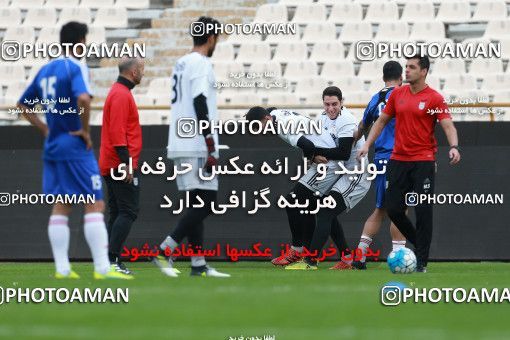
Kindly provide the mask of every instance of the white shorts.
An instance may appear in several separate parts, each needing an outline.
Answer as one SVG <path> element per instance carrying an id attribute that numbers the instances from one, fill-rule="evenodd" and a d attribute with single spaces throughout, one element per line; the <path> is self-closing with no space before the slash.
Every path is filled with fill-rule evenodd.
<path id="1" fill-rule="evenodd" d="M 348 211 L 354 207 L 366 195 L 370 188 L 372 182 L 367 179 L 368 176 L 366 172 L 362 176 L 356 175 L 344 175 L 335 183 L 331 189 L 331 191 L 335 191 L 340 193 L 343 197 L 347 208 L 346 211 Z"/>
<path id="2" fill-rule="evenodd" d="M 203 168 L 206 162 L 206 158 L 200 157 L 201 158 L 193 157 L 195 158 L 186 157 L 174 159 L 174 165 L 177 166 L 177 169 L 181 170 L 181 164 L 187 163 L 192 165 L 192 170 L 184 174 L 176 176 L 176 180 L 177 186 L 179 191 L 189 191 L 197 189 L 206 190 L 211 190 L 218 191 L 218 178 L 216 175 L 213 179 L 205 181 L 200 178 L 198 170 L 199 168 Z"/>
<path id="3" fill-rule="evenodd" d="M 339 174 L 335 174 L 335 170 L 339 169 L 336 167 L 328 166 L 325 178 L 318 180 L 317 177 L 321 175 L 317 170 L 317 164 L 314 163 L 308 170 L 306 174 L 300 178 L 298 182 L 302 184 L 306 187 L 314 192 L 318 191 L 321 196 L 328 194 L 333 186 L 339 179 L 341 175 Z"/>

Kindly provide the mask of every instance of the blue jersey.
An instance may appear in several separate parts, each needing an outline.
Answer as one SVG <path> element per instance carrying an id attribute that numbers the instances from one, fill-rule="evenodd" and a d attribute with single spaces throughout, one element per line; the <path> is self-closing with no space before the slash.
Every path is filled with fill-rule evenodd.
<path id="1" fill-rule="evenodd" d="M 375 159 L 390 159 L 394 144 L 395 118 L 392 118 L 384 128 L 375 142 Z M 363 118 L 363 125 L 368 128 L 372 123 L 376 121 L 384 108 L 387 101 L 393 89 L 394 88 L 385 88 L 374 95 L 365 110 Z"/>
<path id="2" fill-rule="evenodd" d="M 80 130 L 82 126 L 80 118 L 80 111 L 76 100 L 82 93 L 91 95 L 88 70 L 86 65 L 71 57 L 55 59 L 41 68 L 32 82 L 20 98 L 20 103 L 31 108 L 40 102 L 46 113 L 46 122 L 49 130 L 49 134 L 45 141 L 43 158 L 47 160 L 77 160 L 89 158 L 93 150 L 87 150 L 85 143 L 80 136 L 71 136 L 68 132 Z"/>

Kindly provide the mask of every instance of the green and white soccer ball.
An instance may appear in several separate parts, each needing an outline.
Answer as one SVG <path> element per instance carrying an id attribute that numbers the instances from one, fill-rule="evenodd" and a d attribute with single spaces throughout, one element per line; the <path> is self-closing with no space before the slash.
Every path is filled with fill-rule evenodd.
<path id="1" fill-rule="evenodd" d="M 405 247 L 391 252 L 388 257 L 387 262 L 391 272 L 394 273 L 399 273 L 404 274 L 411 273 L 415 271 L 417 262 L 416 257 L 413 251 Z"/>

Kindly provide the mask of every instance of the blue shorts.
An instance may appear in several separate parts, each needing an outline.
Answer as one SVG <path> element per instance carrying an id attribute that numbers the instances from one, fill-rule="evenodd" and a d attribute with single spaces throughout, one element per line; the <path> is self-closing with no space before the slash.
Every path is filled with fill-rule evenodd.
<path id="1" fill-rule="evenodd" d="M 376 177 L 374 181 L 376 193 L 376 208 L 384 208 L 385 193 L 386 187 L 386 173 L 382 174 L 378 174 Z M 373 161 L 376 165 L 378 171 L 381 170 L 386 164 L 386 171 L 388 168 L 388 163 L 384 164 L 385 163 L 379 163 L 380 160 L 383 161 L 386 159 L 377 159 Z M 389 158 L 387 161 L 389 162 Z"/>
<path id="2" fill-rule="evenodd" d="M 95 158 L 92 154 L 90 158 L 75 160 L 60 160 L 56 161 L 50 160 L 44 160 L 43 179 L 43 193 L 57 195 L 95 195 L 95 201 L 103 200 L 102 183 L 102 179 L 100 175 L 98 165 Z"/>

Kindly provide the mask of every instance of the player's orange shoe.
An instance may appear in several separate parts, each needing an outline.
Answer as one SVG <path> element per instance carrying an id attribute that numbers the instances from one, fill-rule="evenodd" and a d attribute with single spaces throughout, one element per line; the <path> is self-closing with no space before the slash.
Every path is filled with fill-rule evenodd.
<path id="1" fill-rule="evenodd" d="M 352 265 L 349 264 L 342 261 L 339 261 L 339 262 L 329 269 L 334 270 L 351 270 L 353 269 Z"/>
<path id="2" fill-rule="evenodd" d="M 301 254 L 297 251 L 291 248 L 290 248 L 288 252 L 287 252 L 283 255 L 273 259 L 271 263 L 276 266 L 286 266 L 290 264 L 294 263 L 298 261 L 302 258 Z"/>

